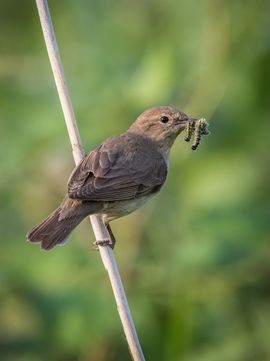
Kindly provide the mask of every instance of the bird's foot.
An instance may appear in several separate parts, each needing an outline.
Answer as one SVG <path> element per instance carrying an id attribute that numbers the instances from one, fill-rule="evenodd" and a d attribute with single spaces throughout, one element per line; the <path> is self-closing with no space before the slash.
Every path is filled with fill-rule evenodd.
<path id="1" fill-rule="evenodd" d="M 98 250 L 99 248 L 97 247 L 101 246 L 103 247 L 106 246 L 110 246 L 113 250 L 116 242 L 116 241 L 110 226 L 109 223 L 105 223 L 105 225 L 109 234 L 110 238 L 106 238 L 101 240 L 97 240 L 94 242 L 93 243 L 93 248 L 94 250 Z"/>
<path id="2" fill-rule="evenodd" d="M 110 246 L 113 250 L 115 242 L 113 242 L 110 238 L 106 238 L 108 239 L 97 240 L 94 242 L 93 243 L 93 250 L 99 250 L 99 246 L 103 247 L 108 246 Z"/>

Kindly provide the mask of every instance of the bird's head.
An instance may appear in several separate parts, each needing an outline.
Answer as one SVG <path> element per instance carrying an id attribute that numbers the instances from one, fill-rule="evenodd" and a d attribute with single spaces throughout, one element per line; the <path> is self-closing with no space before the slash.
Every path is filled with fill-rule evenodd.
<path id="1" fill-rule="evenodd" d="M 139 116 L 131 126 L 129 130 L 140 134 L 146 137 L 150 138 L 154 141 L 158 142 L 162 148 L 170 148 L 176 138 L 186 127 L 189 122 L 193 122 L 195 119 L 190 117 L 183 112 L 172 107 L 168 106 L 161 106 L 148 109 Z"/>

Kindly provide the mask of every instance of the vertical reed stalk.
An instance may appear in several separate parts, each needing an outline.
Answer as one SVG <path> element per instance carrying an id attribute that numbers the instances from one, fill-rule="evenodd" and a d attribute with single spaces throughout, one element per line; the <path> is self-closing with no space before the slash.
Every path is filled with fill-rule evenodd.
<path id="1" fill-rule="evenodd" d="M 42 29 L 52 69 L 65 120 L 72 148 L 74 160 L 77 165 L 84 156 L 84 153 L 74 113 L 65 78 L 62 64 L 50 14 L 48 4 L 46 0 L 36 0 L 38 10 Z M 134 361 L 145 361 L 144 356 L 138 338 L 127 300 L 124 289 L 112 249 L 108 246 L 99 246 L 100 255 L 105 268 L 107 270 L 113 291 L 118 311 L 123 327 L 131 355 Z M 101 240 L 111 238 L 100 217 L 96 215 L 91 215 L 90 219 L 96 240 Z"/>

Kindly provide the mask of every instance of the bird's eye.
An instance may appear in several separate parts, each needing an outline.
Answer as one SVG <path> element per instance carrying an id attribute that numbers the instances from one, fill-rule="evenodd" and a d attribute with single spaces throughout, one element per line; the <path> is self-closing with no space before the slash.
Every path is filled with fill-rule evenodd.
<path id="1" fill-rule="evenodd" d="M 169 120 L 170 119 L 166 116 L 161 116 L 160 121 L 163 123 L 167 123 Z"/>

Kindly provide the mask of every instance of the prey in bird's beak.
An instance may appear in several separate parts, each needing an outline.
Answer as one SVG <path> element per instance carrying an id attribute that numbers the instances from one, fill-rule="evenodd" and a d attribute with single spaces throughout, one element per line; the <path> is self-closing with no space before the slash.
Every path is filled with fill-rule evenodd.
<path id="1" fill-rule="evenodd" d="M 187 123 L 186 130 L 186 134 L 185 141 L 190 141 L 193 136 L 194 138 L 193 143 L 191 148 L 193 149 L 191 150 L 196 150 L 200 142 L 202 136 L 209 135 L 210 133 L 208 129 L 208 125 L 209 126 L 205 118 L 198 119 L 188 118 L 191 120 Z"/>

